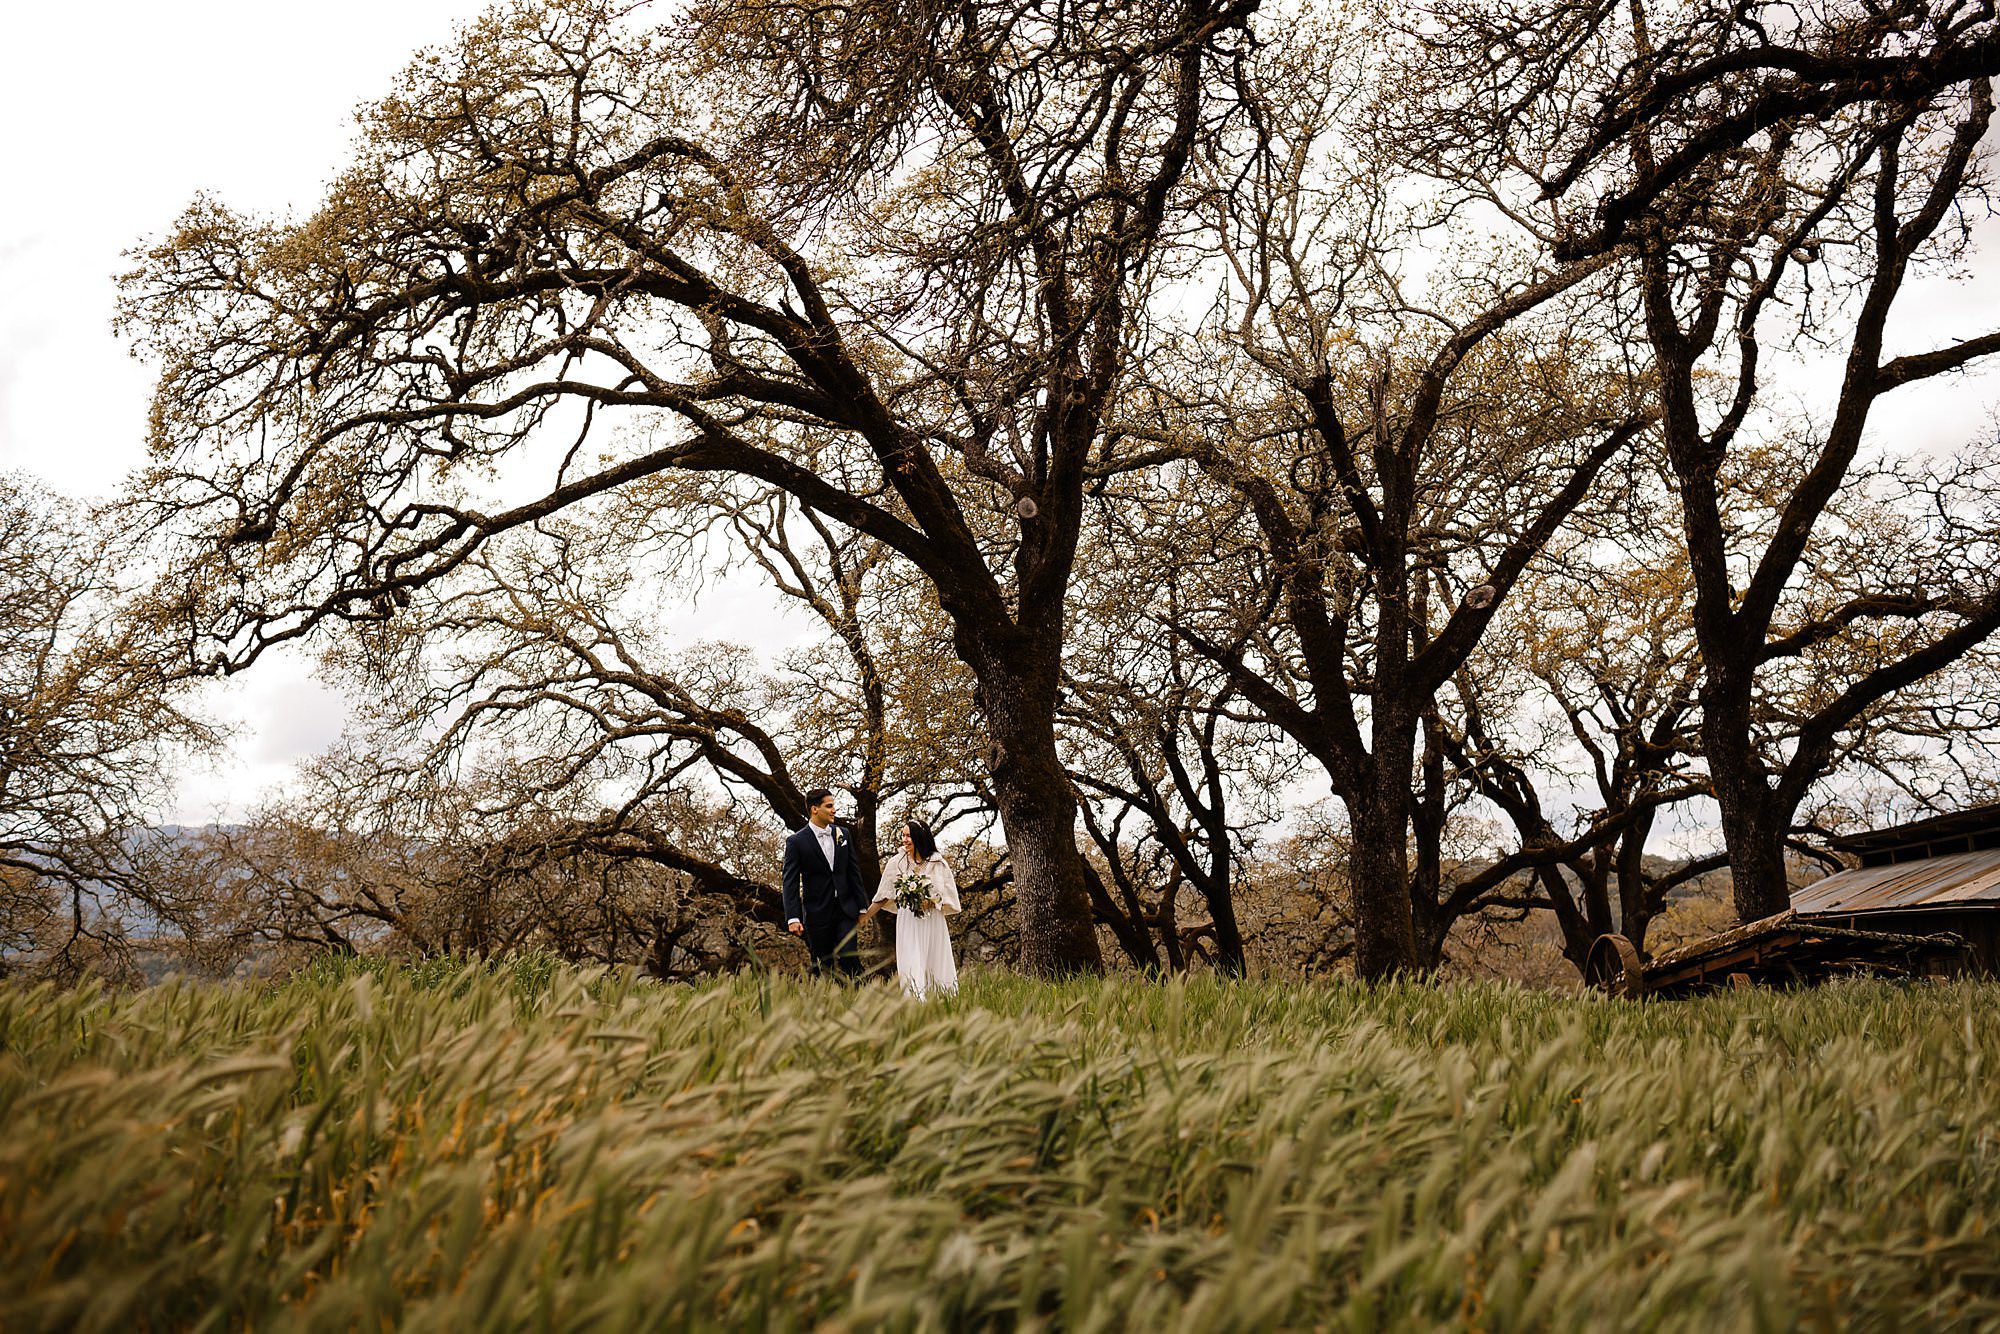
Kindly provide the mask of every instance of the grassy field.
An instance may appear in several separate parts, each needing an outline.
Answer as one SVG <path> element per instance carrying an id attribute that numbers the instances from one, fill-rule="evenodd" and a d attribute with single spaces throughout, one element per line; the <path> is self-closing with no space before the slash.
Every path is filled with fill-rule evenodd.
<path id="1" fill-rule="evenodd" d="M 495 972 L 451 967 L 328 969 L 276 986 L 171 985 L 128 995 L 0 990 L 0 1325 L 9 1330 L 172 1328 L 965 1328 L 1172 1329 L 1990 1327 L 2000 1325 L 2000 1037 L 1994 984 L 1855 984 L 1793 995 L 1746 992 L 1680 1005 L 1642 1005 L 1487 986 L 1442 989 L 1123 980 L 1055 985 L 987 974 L 942 1004 L 752 976 L 691 990 L 528 960 Z"/>

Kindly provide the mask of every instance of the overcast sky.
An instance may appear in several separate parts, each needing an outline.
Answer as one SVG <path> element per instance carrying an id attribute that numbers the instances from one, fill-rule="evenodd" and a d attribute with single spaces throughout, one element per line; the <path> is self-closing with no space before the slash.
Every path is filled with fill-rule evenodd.
<path id="1" fill-rule="evenodd" d="M 29 470 L 72 496 L 107 495 L 140 460 L 149 375 L 110 334 L 115 282 L 126 250 L 164 229 L 197 192 L 210 191 L 241 211 L 309 211 L 346 156 L 358 103 L 383 92 L 414 51 L 449 38 L 454 23 L 480 12 L 473 0 L 349 0 L 338 7 L 272 5 L 241 0 L 15 6 L 8 15 L 8 76 L 0 82 L 0 122 L 9 130 L 4 187 L 0 187 L 0 468 Z M 172 814 L 187 821 L 237 814 L 300 757 L 321 749 L 340 732 L 342 705 L 295 661 L 269 662 L 218 691 L 218 708 L 240 728 L 236 746 L 214 771 L 190 776 Z M 1986 331 L 2000 306 L 2000 229 L 1987 224 L 1987 254 L 1967 281 L 1930 284 L 1912 304 L 1900 342 L 1932 345 Z M 1989 373 L 1901 402 L 1880 417 L 1912 447 L 1942 448 L 1989 425 L 2000 377 Z"/>
<path id="2" fill-rule="evenodd" d="M 27 470 L 72 496 L 104 496 L 141 460 L 149 373 L 110 334 L 115 285 L 125 251 L 166 227 L 197 192 L 210 191 L 244 211 L 309 210 L 339 168 L 354 134 L 354 106 L 382 92 L 416 49 L 449 38 L 454 21 L 480 12 L 474 0 L 347 0 L 339 6 L 289 6 L 244 0 L 155 1 L 9 7 L 7 77 L 0 80 L 0 122 L 8 132 L 4 186 L 0 186 L 0 468 Z M 265 664 L 217 692 L 218 711 L 240 724 L 237 744 L 214 770 L 190 775 L 171 815 L 186 822 L 239 813 L 265 787 L 338 735 L 344 710 L 296 661 Z"/>

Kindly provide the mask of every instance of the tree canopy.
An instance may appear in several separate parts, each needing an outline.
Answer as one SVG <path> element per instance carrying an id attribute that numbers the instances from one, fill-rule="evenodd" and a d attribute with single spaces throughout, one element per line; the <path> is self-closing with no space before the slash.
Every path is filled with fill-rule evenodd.
<path id="1" fill-rule="evenodd" d="M 530 845 L 650 859 L 723 892 L 758 894 L 755 870 L 705 856 L 667 814 L 698 770 L 702 796 L 788 824 L 816 780 L 847 785 L 866 834 L 896 792 L 924 790 L 999 824 L 1022 964 L 1045 974 L 1100 966 L 1099 926 L 1139 963 L 1181 959 L 1196 939 L 1225 967 L 1245 966 L 1233 894 L 1277 789 L 1307 774 L 1340 802 L 1356 969 L 1370 978 L 1436 966 L 1460 916 L 1506 904 L 1554 909 L 1573 958 L 1614 919 L 1641 924 L 1678 879 L 1644 869 L 1658 811 L 1712 795 L 1741 913 L 1781 905 L 1802 812 L 1835 773 L 1920 769 L 1947 732 L 1897 705 L 1937 689 L 2000 625 L 1988 472 L 1969 440 L 1953 457 L 1914 461 L 1871 446 L 1878 401 L 2000 350 L 2000 331 L 1891 354 L 1888 322 L 1914 272 L 1971 253 L 2000 46 L 1991 10 L 1937 0 L 1823 6 L 1451 3 L 1416 16 L 1355 3 L 1261 10 L 1254 1 L 803 5 L 731 0 L 627 8 L 597 0 L 514 0 L 413 62 L 393 91 L 364 108 L 356 158 L 309 213 L 267 220 L 200 198 L 126 277 L 122 326 L 159 368 L 150 465 L 128 497 L 165 571 L 145 610 L 190 675 L 244 671 L 278 644 L 305 639 L 404 680 L 409 773 L 447 774 L 476 737 L 511 736 L 509 809 L 566 820 Z M 823 627 L 823 696 L 788 695 L 723 652 L 667 643 L 620 609 L 645 567 L 683 586 L 719 547 Z M 1829 348 L 1845 370 L 1829 404 L 1792 412 L 1782 362 Z M 1519 835 L 1480 865 L 1448 852 L 1477 811 Z M 1210 914 L 1190 937 L 1175 916 L 1183 884 Z"/>

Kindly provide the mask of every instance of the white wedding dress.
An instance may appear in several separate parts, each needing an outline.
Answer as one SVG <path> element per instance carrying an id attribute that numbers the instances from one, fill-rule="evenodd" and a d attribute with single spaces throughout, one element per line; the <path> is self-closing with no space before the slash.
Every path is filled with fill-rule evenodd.
<path id="1" fill-rule="evenodd" d="M 929 882 L 928 895 L 937 906 L 935 910 L 920 915 L 898 908 L 895 936 L 898 974 L 905 993 L 917 997 L 956 990 L 957 974 L 946 917 L 961 910 L 954 873 L 941 853 L 915 862 L 900 850 L 886 862 L 875 901 L 894 903 L 896 880 L 911 874 L 922 876 Z"/>

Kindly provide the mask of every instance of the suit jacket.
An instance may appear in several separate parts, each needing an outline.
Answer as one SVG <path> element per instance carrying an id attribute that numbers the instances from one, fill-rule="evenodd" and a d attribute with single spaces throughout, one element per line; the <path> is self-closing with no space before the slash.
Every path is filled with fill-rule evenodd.
<path id="1" fill-rule="evenodd" d="M 866 894 L 854 856 L 851 835 L 837 824 L 834 828 L 836 843 L 834 863 L 829 867 L 811 824 L 790 835 L 784 845 L 782 880 L 783 907 L 786 918 L 804 921 L 833 914 L 850 919 L 858 916 L 866 904 Z"/>

